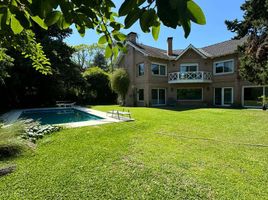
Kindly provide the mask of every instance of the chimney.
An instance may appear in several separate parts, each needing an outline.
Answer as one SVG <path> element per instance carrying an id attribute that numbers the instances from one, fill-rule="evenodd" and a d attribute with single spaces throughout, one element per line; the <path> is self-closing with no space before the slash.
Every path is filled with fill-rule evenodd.
<path id="1" fill-rule="evenodd" d="M 173 46 L 172 48 L 173 44 L 173 37 L 168 37 L 167 39 L 167 43 L 168 47 L 167 50 L 167 54 L 168 56 L 172 56 L 173 54 Z"/>
<path id="2" fill-rule="evenodd" d="M 130 32 L 127 36 L 127 41 L 129 41 L 133 43 L 136 43 L 137 33 L 133 32 Z"/>

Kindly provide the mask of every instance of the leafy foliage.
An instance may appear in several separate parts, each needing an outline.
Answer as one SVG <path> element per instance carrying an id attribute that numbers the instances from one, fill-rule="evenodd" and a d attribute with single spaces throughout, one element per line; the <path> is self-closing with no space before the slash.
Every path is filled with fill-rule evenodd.
<path id="1" fill-rule="evenodd" d="M 104 55 L 102 54 L 104 53 L 98 52 L 97 53 L 94 57 L 93 62 L 93 66 L 96 66 L 104 70 L 104 71 L 108 71 L 107 62 Z"/>
<path id="2" fill-rule="evenodd" d="M 83 36 L 85 33 L 86 29 L 94 29 L 97 33 L 101 34 L 99 41 L 100 44 L 108 44 L 105 51 L 106 57 L 117 57 L 118 51 L 124 49 L 123 41 L 127 37 L 119 31 L 124 27 L 129 29 L 135 22 L 139 20 L 141 29 L 145 32 L 149 32 L 152 30 L 153 38 L 158 39 L 159 29 L 161 23 L 168 27 L 175 28 L 182 25 L 186 38 L 189 34 L 191 29 L 191 21 L 200 24 L 205 24 L 205 18 L 203 13 L 199 6 L 191 0 L 172 0 L 168 1 L 164 0 L 125 0 L 119 9 L 119 16 L 125 16 L 124 25 L 118 22 L 118 14 L 112 11 L 116 4 L 111 0 L 75 0 L 65 1 L 46 0 L 42 1 L 36 0 L 3 0 L 0 5 L 0 21 L 2 22 L 0 26 L 0 33 L 4 30 L 12 31 L 16 36 L 25 30 L 29 30 L 33 24 L 37 24 L 44 29 L 55 24 L 61 29 L 65 29 L 74 24 L 78 31 Z"/>
<path id="3" fill-rule="evenodd" d="M 232 21 L 226 21 L 227 28 L 231 31 L 237 34 L 236 38 L 240 38 L 247 37 L 247 41 L 238 50 L 241 56 L 240 59 L 240 73 L 243 78 L 247 80 L 256 84 L 264 85 L 268 84 L 268 23 L 267 19 L 268 13 L 268 1 L 258 0 L 248 0 L 240 7 L 244 12 L 243 20 L 239 21 L 236 19 Z"/>
<path id="4" fill-rule="evenodd" d="M 9 77 L 8 70 L 12 65 L 13 67 L 13 63 L 14 59 L 7 55 L 6 52 L 7 49 L 3 48 L 0 48 L 0 85 L 4 84 L 5 82 L 5 78 Z"/>
<path id="5" fill-rule="evenodd" d="M 29 147 L 26 141 L 20 138 L 24 134 L 24 130 L 25 126 L 23 122 L 19 121 L 10 126 L 4 127 L 0 125 L 0 159 L 6 158 L 19 155 L 20 154 L 24 151 L 28 149 Z"/>
<path id="6" fill-rule="evenodd" d="M 123 102 L 124 105 L 125 103 L 125 97 L 127 93 L 129 87 L 130 81 L 128 73 L 122 68 L 120 68 L 115 70 L 111 77 L 111 86 L 113 90 L 117 93 Z"/>
<path id="7" fill-rule="evenodd" d="M 76 63 L 77 65 L 81 66 L 81 69 L 85 69 L 90 67 L 93 66 L 100 66 L 95 64 L 94 61 L 96 55 L 100 54 L 104 55 L 104 53 L 105 49 L 103 45 L 96 44 L 88 45 L 84 44 L 80 44 L 80 45 L 73 46 L 73 47 L 75 50 L 72 57 L 72 61 Z M 106 59 L 105 57 L 105 62 L 109 62 Z"/>
<path id="8" fill-rule="evenodd" d="M 20 52 L 23 56 L 31 61 L 33 68 L 34 68 L 41 73 L 47 75 L 47 74 L 51 74 L 51 68 L 50 66 L 51 64 L 49 60 L 44 53 L 42 45 L 40 43 L 36 42 L 35 36 L 33 32 L 29 30 L 21 32 L 19 35 L 13 35 L 9 33 L 7 32 L 9 31 L 0 31 L 1 40 L 0 43 L 0 48 L 6 49 L 10 49 L 12 48 L 16 51 Z M 10 57 L 10 55 L 7 55 L 5 51 L 1 51 L 2 56 L 0 56 L 0 62 L 4 62 L 5 61 L 4 57 Z M 10 61 L 12 60 L 14 59 L 10 59 Z"/>
<path id="9" fill-rule="evenodd" d="M 0 93 L 6 98 L 0 98 L 0 107 L 4 108 L 15 107 L 42 106 L 49 106 L 54 105 L 55 101 L 64 99 L 67 100 L 75 100 L 82 90 L 81 88 L 85 83 L 81 73 L 80 67 L 72 62 L 70 58 L 75 50 L 63 42 L 63 39 L 71 34 L 71 29 L 61 30 L 56 26 L 52 26 L 45 30 L 36 25 L 33 29 L 36 36 L 36 41 L 41 44 L 46 55 L 52 64 L 51 69 L 52 75 L 48 76 L 41 74 L 32 68 L 29 58 L 25 58 L 18 50 L 11 47 L 6 52 L 14 58 L 14 66 L 9 69 L 9 77 L 5 79 L 5 84 L 0 89 Z"/>
<path id="10" fill-rule="evenodd" d="M 110 85 L 110 79 L 109 74 L 102 69 L 98 67 L 92 67 L 88 69 L 83 73 L 83 77 L 85 78 L 87 84 L 85 88 L 85 93 L 83 97 L 87 99 L 87 103 L 96 104 L 112 104 L 116 102 L 116 96 L 113 92 Z"/>

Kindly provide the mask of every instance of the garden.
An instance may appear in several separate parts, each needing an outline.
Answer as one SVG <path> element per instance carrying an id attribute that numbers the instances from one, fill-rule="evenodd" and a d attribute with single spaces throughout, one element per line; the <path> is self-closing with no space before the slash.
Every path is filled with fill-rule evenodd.
<path id="1" fill-rule="evenodd" d="M 143 33 L 150 33 L 155 41 L 160 35 L 160 28 L 181 28 L 186 39 L 195 25 L 206 25 L 206 15 L 195 1 L 161 0 L 126 0 L 121 2 L 110 0 L 70 0 L 66 1 L 44 0 L 5 0 L 0 2 L 0 115 L 14 109 L 45 108 L 55 106 L 57 101 L 67 101 L 73 104 L 82 105 L 84 109 L 106 112 L 110 111 L 127 110 L 135 120 L 123 122 L 72 128 L 68 128 L 50 124 L 43 125 L 37 121 L 26 120 L 17 120 L 9 125 L 0 119 L 0 199 L 268 199 L 268 123 L 267 112 L 255 109 L 212 108 L 144 107 L 125 107 L 125 98 L 130 82 L 127 72 L 122 69 L 117 69 L 115 64 L 119 54 L 127 53 L 125 34 L 136 22 Z M 228 30 L 232 32 L 236 39 L 247 38 L 246 43 L 238 48 L 240 66 L 239 71 L 239 78 L 257 85 L 268 85 L 267 44 L 267 5 L 260 0 L 248 0 L 240 7 L 244 14 L 241 20 L 225 21 Z M 98 38 L 98 43 L 74 45 L 67 44 L 66 40 L 75 32 L 83 37 L 87 30 L 94 31 Z M 267 96 L 259 96 L 264 110 L 266 110 Z M 86 113 L 88 117 L 97 117 Z"/>
<path id="2" fill-rule="evenodd" d="M 64 129 L 46 136 L 36 142 L 37 146 L 23 152 L 22 156 L 1 159 L 0 166 L 11 166 L 16 165 L 16 170 L 11 174 L 1 177 L 0 186 L 0 199 L 95 199 L 126 199 L 130 198 L 139 199 L 218 199 L 264 199 L 268 194 L 267 186 L 268 180 L 267 172 L 268 138 L 267 132 L 268 124 L 267 113 L 260 110 L 227 109 L 213 108 L 190 109 L 128 108 L 133 114 L 135 122 L 109 124 L 105 125 L 70 129 Z M 105 111 L 120 109 L 116 106 L 93 106 L 94 109 Z"/>

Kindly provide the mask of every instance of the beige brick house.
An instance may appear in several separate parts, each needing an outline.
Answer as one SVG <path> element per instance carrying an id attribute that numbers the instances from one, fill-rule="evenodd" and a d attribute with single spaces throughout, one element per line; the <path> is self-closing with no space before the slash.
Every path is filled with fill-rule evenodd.
<path id="1" fill-rule="evenodd" d="M 117 66 L 126 69 L 130 77 L 131 83 L 126 99 L 127 106 L 151 106 L 172 105 L 176 104 L 180 105 L 225 106 L 241 106 L 250 107 L 261 106 L 257 99 L 264 94 L 268 95 L 268 87 L 262 86 L 255 86 L 241 79 L 238 72 L 239 68 L 238 54 L 236 52 L 237 46 L 243 43 L 246 39 L 236 40 L 231 40 L 201 48 L 197 48 L 190 44 L 186 49 L 177 50 L 173 50 L 172 38 L 167 38 L 167 51 L 142 44 L 136 42 L 137 34 L 131 31 L 128 35 L 127 47 L 128 51 L 126 54 L 120 53 L 117 62 Z"/>

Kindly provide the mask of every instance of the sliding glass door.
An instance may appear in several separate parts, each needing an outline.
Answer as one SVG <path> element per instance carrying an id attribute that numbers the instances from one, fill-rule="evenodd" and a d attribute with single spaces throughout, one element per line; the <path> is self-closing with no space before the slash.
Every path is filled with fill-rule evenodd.
<path id="1" fill-rule="evenodd" d="M 166 91 L 165 89 L 161 89 L 157 88 L 159 89 L 152 89 L 152 105 L 165 105 L 166 103 Z"/>
<path id="2" fill-rule="evenodd" d="M 231 106 L 229 105 L 233 104 L 233 88 L 229 87 L 227 88 L 214 88 L 214 104 L 220 106 Z"/>
<path id="3" fill-rule="evenodd" d="M 268 87 L 260 86 L 247 86 L 243 88 L 243 97 L 242 102 L 243 100 L 243 106 L 248 107 L 258 107 L 262 106 L 262 102 L 260 98 L 261 96 L 265 96 L 268 97 Z"/>

